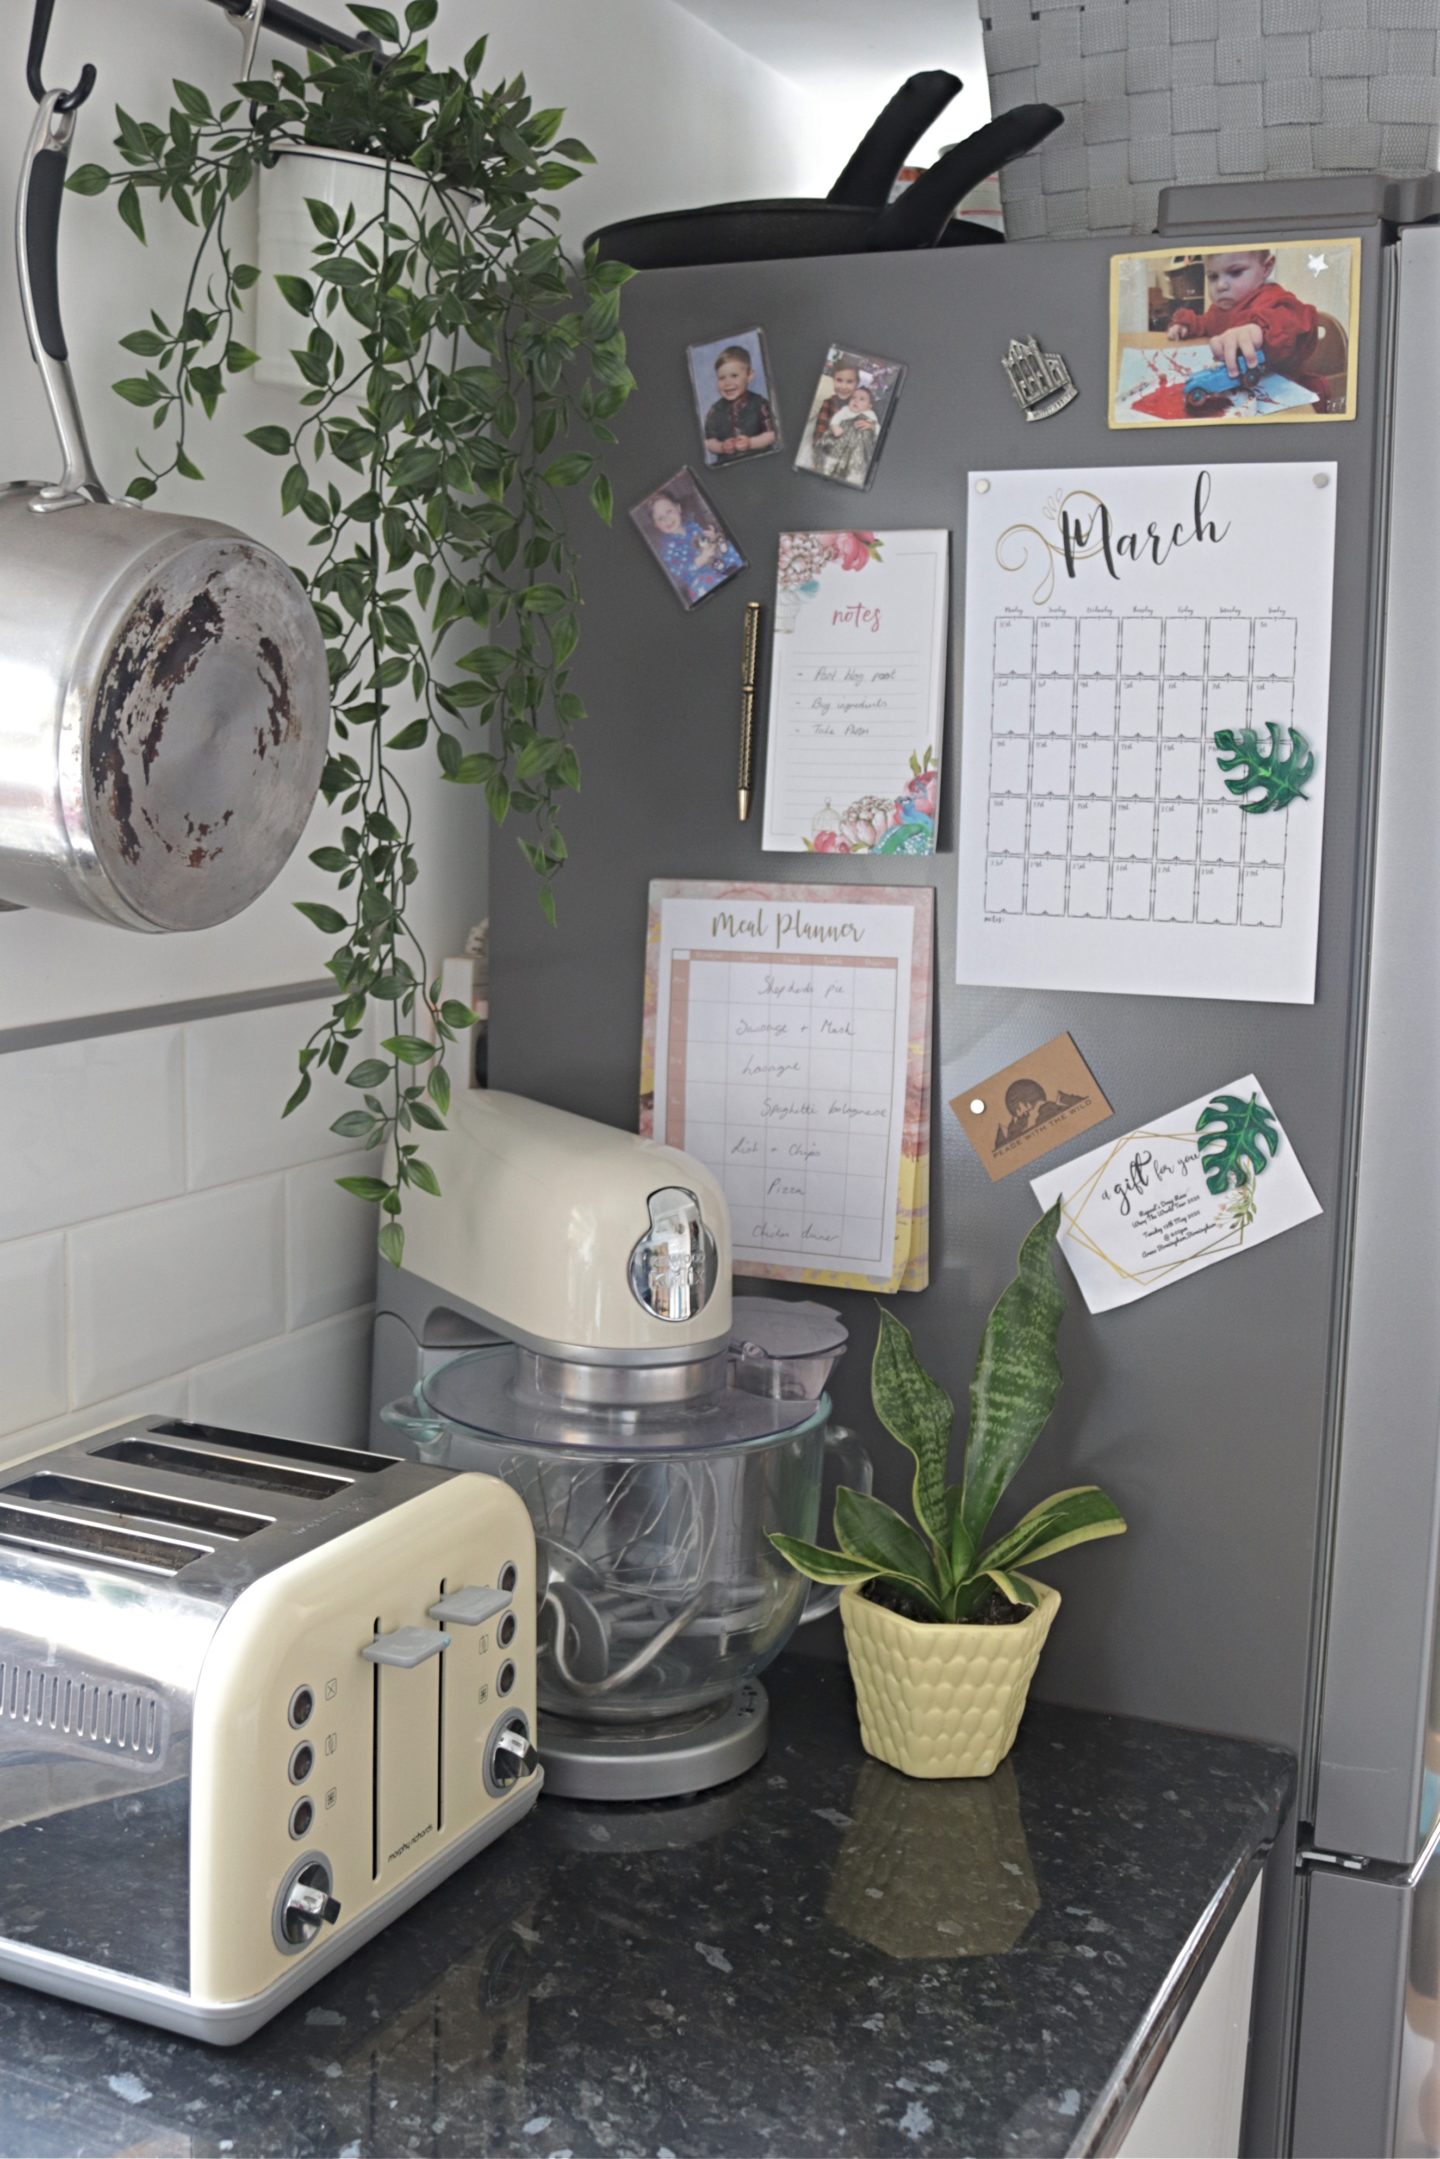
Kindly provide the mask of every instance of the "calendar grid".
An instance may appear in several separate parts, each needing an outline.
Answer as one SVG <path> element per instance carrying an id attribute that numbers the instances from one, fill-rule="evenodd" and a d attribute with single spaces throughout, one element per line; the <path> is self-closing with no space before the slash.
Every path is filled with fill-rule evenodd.
<path id="1" fill-rule="evenodd" d="M 1298 624 L 1288 613 L 1070 614 L 1057 609 L 1038 616 L 1006 611 L 992 623 L 985 907 L 990 916 L 1045 916 L 1279 929 L 1284 923 L 1289 821 L 1249 814 L 1229 795 L 1212 746 L 1215 731 L 1292 724 Z"/>

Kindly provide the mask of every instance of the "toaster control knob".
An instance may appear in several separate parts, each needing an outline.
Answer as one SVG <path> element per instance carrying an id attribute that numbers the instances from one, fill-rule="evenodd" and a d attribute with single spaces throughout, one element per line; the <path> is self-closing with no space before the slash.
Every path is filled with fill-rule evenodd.
<path id="1" fill-rule="evenodd" d="M 492 1772 L 497 1784 L 508 1785 L 521 1777 L 531 1775 L 538 1765 L 539 1758 L 536 1750 L 522 1729 L 513 1726 L 504 1730 L 495 1743 L 492 1762 Z"/>
<path id="2" fill-rule="evenodd" d="M 281 1927 L 287 1941 L 301 1946 L 313 1939 L 322 1925 L 334 1924 L 340 1916 L 341 1904 L 330 1892 L 328 1874 L 318 1866 L 305 1868 L 285 1897 L 280 1916 Z"/>

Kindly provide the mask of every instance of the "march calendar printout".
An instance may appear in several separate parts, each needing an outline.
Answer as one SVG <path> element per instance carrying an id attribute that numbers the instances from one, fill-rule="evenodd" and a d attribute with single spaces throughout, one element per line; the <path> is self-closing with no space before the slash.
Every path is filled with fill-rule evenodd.
<path id="1" fill-rule="evenodd" d="M 641 1131 L 699 1158 L 721 1182 L 730 1210 L 736 1271 L 886 1290 L 923 1287 L 928 1279 L 928 1161 L 933 893 L 927 888 L 760 886 L 663 882 L 652 884 L 646 982 Z"/>
<path id="2" fill-rule="evenodd" d="M 964 983 L 1302 1003 L 1314 1002 L 1327 740 L 1337 467 L 1310 461 L 973 474 L 969 476 L 965 680 L 959 823 L 957 979 Z"/>

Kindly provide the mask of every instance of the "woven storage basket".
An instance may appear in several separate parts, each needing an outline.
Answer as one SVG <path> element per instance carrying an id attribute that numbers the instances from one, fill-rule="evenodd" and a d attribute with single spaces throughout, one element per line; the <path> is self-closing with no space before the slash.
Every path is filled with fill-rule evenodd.
<path id="1" fill-rule="evenodd" d="M 1440 150 L 1440 74 L 1436 74 L 1440 0 L 1085 0 L 981 0 L 993 111 L 1039 100 L 1062 108 L 1067 123 L 1039 153 L 1019 160 L 1001 176 L 1005 223 L 1009 239 L 1105 232 L 1153 233 L 1160 189 L 1169 183 L 1324 176 L 1357 171 L 1407 175 L 1435 170 Z"/>

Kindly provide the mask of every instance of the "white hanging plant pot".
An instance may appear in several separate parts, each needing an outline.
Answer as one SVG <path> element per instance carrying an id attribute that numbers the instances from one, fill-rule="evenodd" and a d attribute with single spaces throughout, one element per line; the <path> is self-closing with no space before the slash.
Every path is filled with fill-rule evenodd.
<path id="1" fill-rule="evenodd" d="M 275 281 L 278 276 L 302 277 L 315 284 L 313 250 L 320 237 L 307 204 L 311 199 L 326 203 L 335 213 L 343 232 L 347 211 L 354 209 L 354 231 L 383 215 L 386 198 L 386 161 L 363 153 L 292 144 L 281 151 L 275 164 L 260 170 L 256 342 L 261 357 L 254 374 L 261 382 L 302 391 L 310 388 L 291 356 L 291 349 L 304 344 L 309 331 L 303 317 L 288 305 Z M 389 166 L 391 208 L 399 208 L 402 224 L 425 212 L 427 191 L 434 188 L 429 178 L 414 167 L 394 162 Z"/>
<path id="2" fill-rule="evenodd" d="M 869 1754 L 915 1778 L 988 1777 L 1011 1750 L 1041 1651 L 1061 1601 L 1055 1588 L 1027 1577 L 1039 1600 L 1023 1619 L 1006 1625 L 917 1622 L 870 1600 L 854 1587 L 842 1591 L 840 1606 L 849 1663 L 856 1690 L 862 1742 Z"/>

